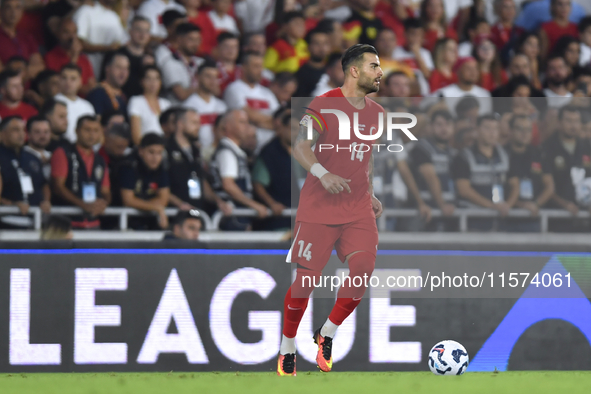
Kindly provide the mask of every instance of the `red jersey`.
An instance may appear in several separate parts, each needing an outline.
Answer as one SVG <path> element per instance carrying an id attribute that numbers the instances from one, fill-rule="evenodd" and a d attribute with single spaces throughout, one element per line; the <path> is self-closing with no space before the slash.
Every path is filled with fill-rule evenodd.
<path id="1" fill-rule="evenodd" d="M 423 42 L 423 48 L 424 48 L 432 52 L 438 40 L 445 37 L 450 38 L 456 41 L 458 40 L 457 34 L 452 26 L 448 26 L 446 31 L 442 34 L 437 30 L 425 30 Z"/>
<path id="2" fill-rule="evenodd" d="M 437 69 L 434 69 L 429 79 L 430 91 L 434 92 L 446 86 L 453 84 L 457 82 L 457 74 L 453 73 L 450 77 L 447 77 Z"/>
<path id="3" fill-rule="evenodd" d="M 309 173 L 302 188 L 297 213 L 296 221 L 311 223 L 318 223 L 331 225 L 349 223 L 365 219 L 369 216 L 375 218 L 371 203 L 371 197 L 369 193 L 369 166 L 372 150 L 372 144 L 378 142 L 371 140 L 363 140 L 357 137 L 353 131 L 354 113 L 358 113 L 359 133 L 369 135 L 376 131 L 379 123 L 379 117 L 383 115 L 384 110 L 381 106 L 365 96 L 365 107 L 361 109 L 354 108 L 343 95 L 340 88 L 336 88 L 314 99 L 309 107 L 308 113 L 319 119 L 322 127 L 307 115 L 307 120 L 313 122 L 314 128 L 320 135 L 315 145 L 314 152 L 320 164 L 324 166 L 329 172 L 351 181 L 349 185 L 351 193 L 344 191 L 337 194 L 331 194 L 325 190 L 319 179 Z M 351 121 L 350 140 L 339 140 L 339 122 L 336 115 L 327 113 L 322 114 L 320 109 L 335 109 L 345 112 Z M 334 148 L 328 148 L 331 144 Z"/>
<path id="4" fill-rule="evenodd" d="M 571 21 L 567 26 L 561 26 L 557 24 L 554 20 L 546 22 L 541 25 L 541 29 L 545 32 L 548 38 L 548 49 L 550 54 L 559 38 L 563 36 L 568 35 L 572 36 L 577 39 L 579 38 L 578 29 L 577 25 Z"/>

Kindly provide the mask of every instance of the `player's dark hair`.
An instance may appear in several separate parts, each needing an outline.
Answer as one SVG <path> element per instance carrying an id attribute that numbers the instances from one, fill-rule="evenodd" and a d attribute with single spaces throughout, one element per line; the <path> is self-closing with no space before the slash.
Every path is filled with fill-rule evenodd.
<path id="1" fill-rule="evenodd" d="M 9 79 L 19 76 L 20 74 L 19 72 L 12 70 L 7 70 L 0 72 L 0 88 L 4 88 L 8 82 Z"/>
<path id="2" fill-rule="evenodd" d="M 525 115 L 522 114 L 512 115 L 509 121 L 509 125 L 510 129 L 514 129 L 515 123 L 519 120 L 530 120 L 530 118 L 526 115 Z"/>
<path id="3" fill-rule="evenodd" d="M 406 31 L 413 29 L 418 29 L 422 28 L 422 25 L 420 20 L 416 18 L 411 17 L 404 20 L 403 24 L 405 33 Z"/>
<path id="4" fill-rule="evenodd" d="M 22 116 L 18 115 L 12 115 L 10 116 L 4 117 L 0 122 L 0 132 L 5 130 L 6 128 L 12 120 L 16 119 L 23 120 Z"/>
<path id="5" fill-rule="evenodd" d="M 70 63 L 61 67 L 60 72 L 61 73 L 67 70 L 70 70 L 78 72 L 81 76 L 82 75 L 82 71 L 80 67 L 78 65 L 71 63 Z"/>
<path id="6" fill-rule="evenodd" d="M 160 145 L 165 146 L 165 141 L 163 137 L 153 132 L 151 132 L 146 134 L 142 137 L 139 147 L 143 148 L 154 145 Z"/>
<path id="7" fill-rule="evenodd" d="M 178 25 L 175 30 L 175 34 L 178 36 L 183 36 L 189 34 L 193 32 L 201 32 L 201 28 L 196 25 L 192 24 L 194 23 L 185 22 Z"/>
<path id="8" fill-rule="evenodd" d="M 78 118 L 76 125 L 76 131 L 80 129 L 86 121 L 93 122 L 98 122 L 98 119 L 96 115 L 92 115 L 89 114 L 85 115 L 84 115 Z"/>
<path id="9" fill-rule="evenodd" d="M 45 100 L 44 104 L 40 111 L 40 114 L 45 117 L 48 115 L 52 114 L 55 109 L 55 107 L 59 105 L 63 106 L 67 108 L 67 104 L 61 101 L 51 98 L 46 100 Z"/>
<path id="10" fill-rule="evenodd" d="M 455 108 L 455 111 L 458 116 L 458 117 L 462 117 L 465 113 L 475 108 L 480 108 L 480 105 L 477 98 L 473 96 L 469 95 L 462 98 L 457 104 Z"/>
<path id="11" fill-rule="evenodd" d="M 341 62 L 343 71 L 346 73 L 351 64 L 361 62 L 365 53 L 372 53 L 378 56 L 378 53 L 374 46 L 367 44 L 355 44 L 346 50 L 342 57 Z"/>
<path id="12" fill-rule="evenodd" d="M 173 25 L 176 20 L 181 19 L 186 17 L 186 14 L 183 13 L 177 10 L 166 10 L 162 15 L 162 22 L 166 29 Z"/>
<path id="13" fill-rule="evenodd" d="M 498 114 L 486 114 L 478 117 L 477 122 L 477 126 L 480 126 L 483 122 L 488 121 L 493 121 L 497 122 L 499 121 L 499 117 Z"/>
<path id="14" fill-rule="evenodd" d="M 47 118 L 43 117 L 45 116 L 38 115 L 36 115 L 31 117 L 27 120 L 26 127 L 27 131 L 30 131 L 34 123 L 41 122 L 48 122 Z"/>
<path id="15" fill-rule="evenodd" d="M 448 110 L 442 109 L 434 111 L 431 115 L 431 123 L 434 123 L 436 119 L 440 117 L 446 120 L 446 121 L 450 121 L 454 119 L 453 118 L 451 114 Z"/>
<path id="16" fill-rule="evenodd" d="M 563 117 L 566 112 L 571 113 L 577 113 L 581 114 L 581 112 L 579 108 L 575 106 L 569 104 L 569 105 L 564 106 L 559 110 L 558 117 L 559 120 L 563 120 Z"/>
<path id="17" fill-rule="evenodd" d="M 225 31 L 224 31 L 220 33 L 219 33 L 217 37 L 216 41 L 218 45 L 225 41 L 230 39 L 234 39 L 238 40 L 239 39 L 237 35 L 233 33 Z"/>

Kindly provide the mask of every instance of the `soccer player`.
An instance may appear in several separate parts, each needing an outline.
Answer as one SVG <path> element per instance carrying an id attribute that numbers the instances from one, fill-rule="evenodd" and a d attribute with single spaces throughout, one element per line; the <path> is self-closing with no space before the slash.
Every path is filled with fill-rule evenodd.
<path id="1" fill-rule="evenodd" d="M 309 173 L 300 194 L 300 203 L 297 211 L 294 241 L 286 260 L 298 264 L 296 279 L 285 295 L 283 335 L 278 360 L 277 372 L 279 376 L 296 375 L 295 336 L 313 288 L 306 277 L 319 279 L 334 247 L 340 260 L 348 263 L 350 281 L 345 280 L 338 293 L 336 303 L 324 325 L 314 332 L 314 341 L 318 345 L 317 366 L 326 373 L 332 369 L 332 341 L 337 329 L 359 304 L 365 291 L 365 286 L 355 287 L 352 279 L 356 277 L 371 276 L 374 268 L 378 242 L 376 219 L 382 212 L 381 202 L 374 196 L 372 184 L 373 168 L 372 142 L 364 140 L 353 134 L 350 140 L 339 140 L 339 128 L 336 116 L 326 115 L 326 128 L 314 123 L 312 139 L 308 139 L 308 122 L 314 122 L 309 115 L 305 115 L 300 122 L 300 131 L 294 146 L 294 157 Z M 337 109 L 346 113 L 352 121 L 354 112 L 358 112 L 357 125 L 360 133 L 369 136 L 375 130 L 384 111 L 382 107 L 365 96 L 379 90 L 382 74 L 377 49 L 367 44 L 358 44 L 351 47 L 344 53 L 341 62 L 345 76 L 344 85 L 315 98 L 310 105 L 312 112 L 320 112 L 321 108 Z M 317 148 L 328 145 L 339 146 L 338 150 Z"/>

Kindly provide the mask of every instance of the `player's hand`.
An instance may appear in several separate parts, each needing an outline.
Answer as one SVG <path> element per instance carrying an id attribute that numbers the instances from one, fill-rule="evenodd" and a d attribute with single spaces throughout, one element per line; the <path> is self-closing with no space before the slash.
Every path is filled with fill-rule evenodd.
<path id="1" fill-rule="evenodd" d="M 431 209 L 426 203 L 422 202 L 421 201 L 418 205 L 419 214 L 422 219 L 426 222 L 430 222 L 432 216 Z"/>
<path id="2" fill-rule="evenodd" d="M 334 174 L 328 173 L 323 176 L 320 180 L 324 188 L 331 194 L 337 194 L 346 190 L 348 193 L 352 193 L 348 183 L 352 181 L 350 179 L 346 179 Z"/>
<path id="3" fill-rule="evenodd" d="M 29 204 L 22 201 L 18 201 L 14 203 L 19 209 L 21 214 L 24 215 L 25 215 L 28 213 L 30 206 Z"/>
<path id="4" fill-rule="evenodd" d="M 523 204 L 522 202 L 522 207 L 530 211 L 531 215 L 535 217 L 538 216 L 539 210 L 539 209 L 538 205 L 533 202 L 524 202 Z"/>
<path id="5" fill-rule="evenodd" d="M 498 203 L 494 204 L 494 209 L 498 211 L 500 216 L 503 217 L 507 216 L 510 210 L 510 208 L 508 204 L 504 202 L 500 203 Z"/>
<path id="6" fill-rule="evenodd" d="M 569 202 L 565 207 L 565 209 L 571 213 L 571 215 L 575 216 L 578 214 L 579 210 L 578 206 L 575 204 L 571 202 Z"/>
<path id="7" fill-rule="evenodd" d="M 453 215 L 455 210 L 455 206 L 452 204 L 444 203 L 441 209 L 443 216 L 447 216 L 448 217 Z"/>
<path id="8" fill-rule="evenodd" d="M 377 220 L 383 213 L 383 208 L 381 202 L 374 196 L 376 195 L 372 195 L 371 200 L 372 204 L 372 208 L 375 214 Z"/>

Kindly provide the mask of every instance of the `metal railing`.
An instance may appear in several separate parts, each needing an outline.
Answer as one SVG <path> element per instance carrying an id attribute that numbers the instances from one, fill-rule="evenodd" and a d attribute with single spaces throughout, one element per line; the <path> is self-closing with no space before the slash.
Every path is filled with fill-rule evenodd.
<path id="1" fill-rule="evenodd" d="M 577 218 L 586 219 L 591 217 L 589 211 L 581 211 L 575 217 L 565 210 L 551 209 L 541 209 L 536 217 L 531 215 L 530 211 L 523 209 L 512 209 L 506 217 L 511 218 L 534 218 L 540 220 L 540 229 L 541 233 L 547 233 L 549 219 L 567 219 Z M 457 208 L 451 216 L 444 216 L 439 209 L 431 209 L 431 215 L 434 219 L 444 217 L 457 218 L 460 232 L 468 232 L 468 218 L 500 218 L 499 213 L 495 210 L 483 208 L 473 208 L 461 209 Z M 120 229 L 128 230 L 128 218 L 134 216 L 145 216 L 150 214 L 132 208 L 120 207 L 108 207 L 101 216 L 118 216 Z M 420 215 L 417 209 L 384 209 L 382 216 L 377 221 L 378 231 L 387 231 L 387 218 L 410 218 Z M 224 216 L 220 210 L 216 212 L 210 217 L 206 212 L 200 211 L 204 224 L 204 230 L 213 231 L 219 230 L 220 223 Z M 82 214 L 82 210 L 77 207 L 51 207 L 51 214 L 57 214 L 69 216 Z M 30 207 L 28 214 L 33 216 L 34 229 L 41 230 L 42 212 L 39 207 Z M 242 208 L 234 208 L 230 216 L 243 217 L 258 217 L 257 213 L 254 209 Z M 0 215 L 20 215 L 20 210 L 15 206 L 0 206 Z M 165 212 L 168 217 L 175 216 L 179 210 L 175 208 L 167 208 Z M 285 209 L 282 213 L 283 217 L 288 217 L 295 213 L 298 209 Z M 268 210 L 269 217 L 272 210 Z"/>

